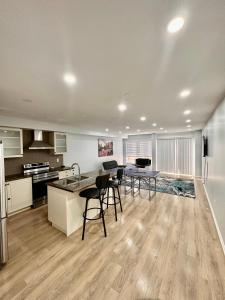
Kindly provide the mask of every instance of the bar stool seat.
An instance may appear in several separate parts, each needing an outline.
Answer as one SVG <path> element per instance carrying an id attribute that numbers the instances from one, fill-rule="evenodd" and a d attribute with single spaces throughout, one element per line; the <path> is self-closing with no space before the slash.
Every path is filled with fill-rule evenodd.
<path id="1" fill-rule="evenodd" d="M 96 188 L 89 188 L 87 189 L 86 189 L 80 192 L 79 195 L 81 197 L 83 197 L 88 199 L 92 199 L 92 198 L 94 199 L 99 198 L 99 190 Z"/>

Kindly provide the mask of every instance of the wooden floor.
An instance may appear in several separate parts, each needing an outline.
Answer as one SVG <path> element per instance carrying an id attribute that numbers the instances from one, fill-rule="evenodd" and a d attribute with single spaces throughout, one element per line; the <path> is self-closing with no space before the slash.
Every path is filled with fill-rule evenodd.
<path id="1" fill-rule="evenodd" d="M 8 264 L 0 273 L 0 299 L 12 299 L 121 299 L 125 300 L 130 299 L 204 299 L 225 299 L 225 258 L 222 251 L 207 201 L 204 195 L 203 188 L 200 181 L 196 183 L 197 199 L 185 198 L 159 193 L 149 201 L 145 190 L 140 195 L 134 198 L 130 196 L 123 197 L 124 212 L 116 224 L 114 220 L 113 209 L 106 213 L 106 221 L 108 237 L 104 238 L 101 224 L 97 221 L 88 224 L 85 240 L 81 242 L 81 229 L 68 238 L 63 234 L 52 227 L 47 221 L 47 207 L 42 207 L 36 210 L 31 210 L 12 217 L 9 221 L 9 246 L 10 260 Z"/>

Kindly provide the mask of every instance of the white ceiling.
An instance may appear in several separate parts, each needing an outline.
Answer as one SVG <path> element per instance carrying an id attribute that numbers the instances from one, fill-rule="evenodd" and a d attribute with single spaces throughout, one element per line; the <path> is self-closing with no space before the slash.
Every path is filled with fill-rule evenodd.
<path id="1" fill-rule="evenodd" d="M 125 132 L 125 125 L 131 126 L 130 132 L 135 132 L 138 128 L 147 132 L 155 131 L 151 124 L 155 122 L 169 131 L 182 131 L 186 129 L 184 110 L 191 109 L 192 129 L 198 129 L 202 127 L 225 94 L 225 0 L 176 0 L 116 0 L 112 1 L 98 0 L 85 1 L 67 0 L 24 0 L 16 1 L 0 0 L 0 115 L 12 116 L 66 124 L 83 130 L 103 132 L 108 127 L 111 133 Z M 181 14 L 186 20 L 181 32 L 171 35 L 166 31 L 168 21 Z M 66 86 L 62 79 L 64 72 L 73 72 L 77 78 L 77 84 L 72 87 Z M 192 92 L 191 96 L 181 100 L 178 95 L 183 88 L 190 88 Z M 128 107 L 125 113 L 118 112 L 117 105 L 124 101 Z M 144 114 L 147 118 L 147 122 L 140 122 L 139 117 Z"/>

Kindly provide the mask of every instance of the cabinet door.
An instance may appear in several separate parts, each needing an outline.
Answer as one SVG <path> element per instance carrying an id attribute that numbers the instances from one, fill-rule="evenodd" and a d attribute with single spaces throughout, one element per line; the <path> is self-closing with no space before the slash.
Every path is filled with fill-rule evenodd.
<path id="1" fill-rule="evenodd" d="M 64 133 L 62 133 L 54 132 L 54 148 L 55 154 L 62 154 L 66 152 L 67 152 L 67 135 Z"/>
<path id="2" fill-rule="evenodd" d="M 0 139 L 2 139 L 3 143 L 4 154 L 4 158 L 18 157 L 22 157 L 23 155 L 23 144 L 22 131 L 21 129 L 9 128 L 0 128 Z"/>
<path id="3" fill-rule="evenodd" d="M 27 179 L 23 179 L 12 181 L 10 183 L 10 187 L 12 206 L 12 212 L 25 208 L 32 205 L 32 182 L 31 178 L 25 178 Z"/>

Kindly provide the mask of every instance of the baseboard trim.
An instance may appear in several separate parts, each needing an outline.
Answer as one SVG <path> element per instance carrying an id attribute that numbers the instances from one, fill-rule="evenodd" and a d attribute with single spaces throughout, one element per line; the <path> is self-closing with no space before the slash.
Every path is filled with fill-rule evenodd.
<path id="1" fill-rule="evenodd" d="M 211 212 L 213 217 L 214 223 L 216 227 L 217 232 L 222 248 L 225 256 L 225 244 L 220 231 L 216 218 L 214 212 L 213 207 L 212 207 L 210 199 L 204 183 L 203 184 L 203 185 L 206 196 Z"/>

